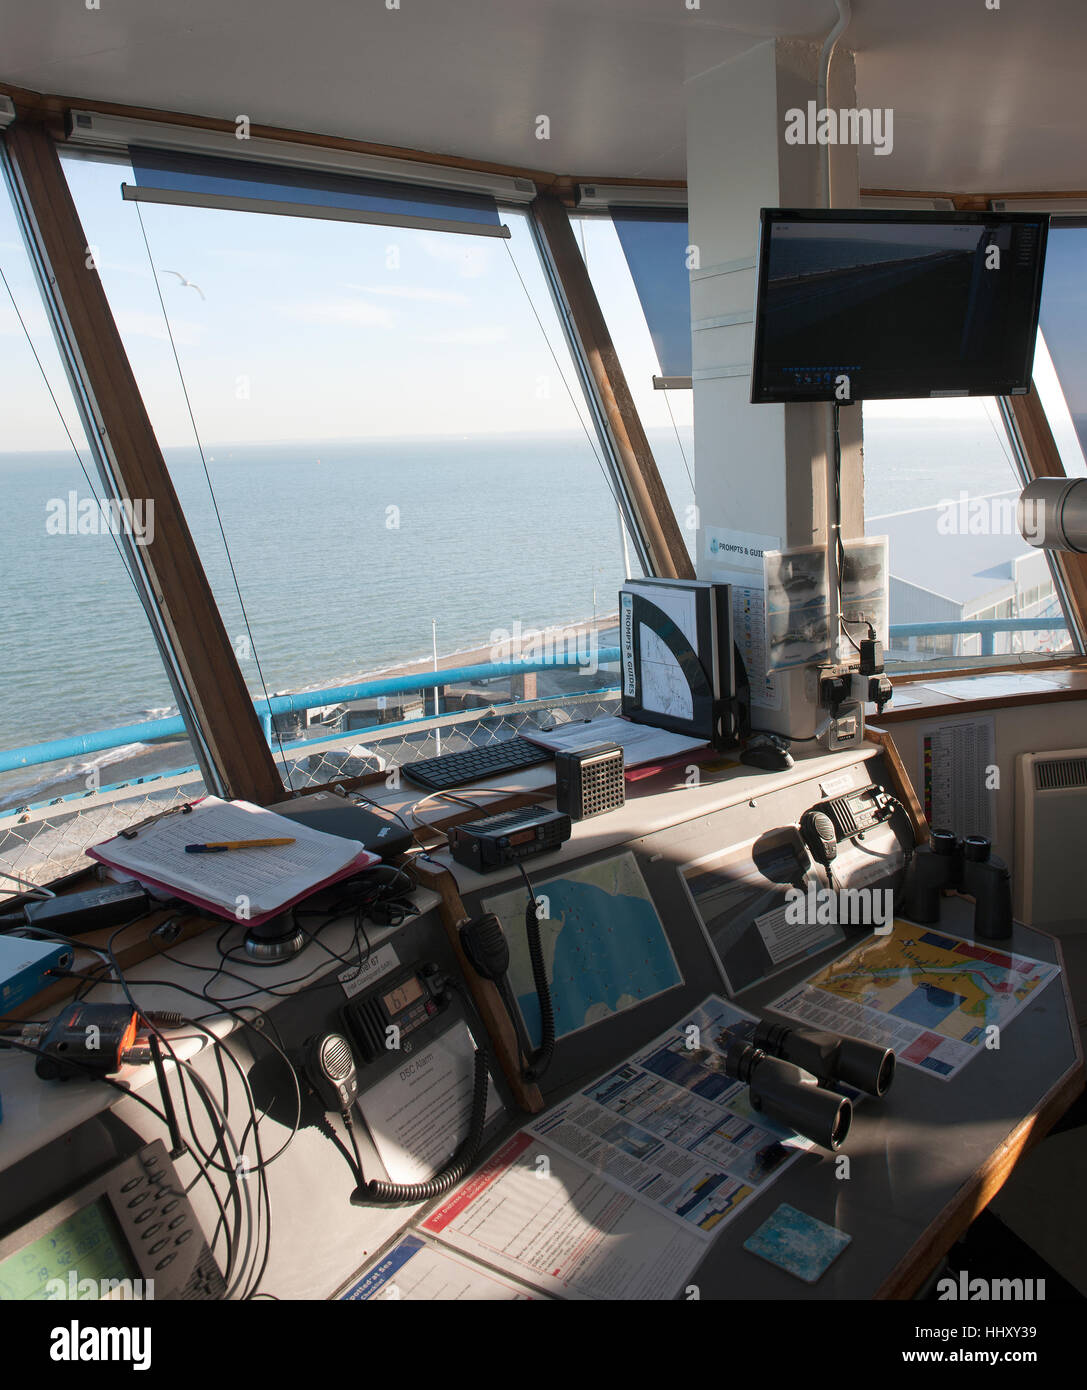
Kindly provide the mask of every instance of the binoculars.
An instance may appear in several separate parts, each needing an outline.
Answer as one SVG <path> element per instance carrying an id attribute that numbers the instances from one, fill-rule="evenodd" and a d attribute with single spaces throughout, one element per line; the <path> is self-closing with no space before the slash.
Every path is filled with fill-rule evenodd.
<path id="1" fill-rule="evenodd" d="M 929 924 L 940 921 L 940 893 L 952 889 L 975 898 L 974 936 L 982 939 L 1001 940 L 1012 935 L 1010 875 L 1006 865 L 992 853 L 990 839 L 976 835 L 960 840 L 949 830 L 933 829 L 928 844 L 916 851 L 912 859 L 906 894 L 905 913 L 918 923 Z"/>
<path id="2" fill-rule="evenodd" d="M 784 1126 L 830 1150 L 837 1150 L 848 1135 L 852 1119 L 852 1106 L 847 1097 L 820 1087 L 817 1077 L 790 1062 L 770 1055 L 759 1046 L 734 1038 L 728 1045 L 725 1056 L 725 1073 L 748 1086 L 752 1107 Z"/>
<path id="3" fill-rule="evenodd" d="M 839 1082 L 878 1098 L 883 1096 L 890 1087 L 895 1073 L 896 1060 L 894 1051 L 862 1039 L 782 1024 L 765 1020 L 757 1025 L 752 1038 L 753 1044 L 768 1054 L 794 1064 L 815 1076 L 822 1086 Z"/>

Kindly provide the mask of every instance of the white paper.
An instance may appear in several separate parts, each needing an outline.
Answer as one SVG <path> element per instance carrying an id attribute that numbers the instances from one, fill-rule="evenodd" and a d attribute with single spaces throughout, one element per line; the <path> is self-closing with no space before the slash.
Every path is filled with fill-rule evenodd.
<path id="1" fill-rule="evenodd" d="M 344 869 L 364 851 L 361 842 L 321 832 L 246 802 L 226 802 L 209 795 L 189 813 L 176 812 L 138 831 L 134 839 L 119 837 L 98 848 L 106 862 L 205 900 L 231 914 L 244 898 L 247 910 L 240 916 L 252 919 L 270 913 Z M 188 844 L 289 837 L 294 843 L 282 846 L 200 854 L 185 853 Z"/>
<path id="2" fill-rule="evenodd" d="M 339 1298 L 345 1301 L 532 1301 L 542 1296 L 485 1268 L 465 1257 L 412 1233 L 404 1236 L 351 1285 Z"/>
<path id="3" fill-rule="evenodd" d="M 960 719 L 939 723 L 923 723 L 918 729 L 920 774 L 916 782 L 928 824 L 936 828 L 948 829 L 958 836 L 981 835 L 993 839 L 995 819 L 995 789 L 990 783 L 995 766 L 995 725 L 991 715 L 974 719 Z"/>
<path id="4" fill-rule="evenodd" d="M 978 943 L 951 936 L 937 927 L 921 927 L 897 918 L 890 935 L 870 937 L 771 1003 L 768 1008 L 813 1027 L 859 1038 L 893 1049 L 898 1061 L 944 1081 L 952 1079 L 971 1058 L 982 1054 L 1000 1058 L 986 1047 L 990 1027 L 1006 1028 L 1059 972 L 1059 966 L 1000 950 L 1001 943 L 986 943 L 988 949 L 979 952 Z"/>
<path id="5" fill-rule="evenodd" d="M 531 1122 L 530 1131 L 605 1175 L 612 1183 L 648 1203 L 668 1219 L 708 1241 L 755 1194 L 762 1191 L 810 1144 L 751 1109 L 748 1087 L 725 1076 L 723 1055 L 729 1038 L 751 1039 L 756 1019 L 713 995 L 689 1015 L 597 1081 Z"/>
<path id="6" fill-rule="evenodd" d="M 661 638 L 645 624 L 640 623 L 638 635 L 640 657 L 638 673 L 640 702 L 644 711 L 686 720 L 693 719 L 693 695 L 678 662 Z M 632 580 L 622 591 L 623 623 L 628 626 L 632 622 L 633 605 L 627 601 L 630 593 L 640 594 L 671 619 L 696 652 L 698 648 L 697 617 L 698 596 L 694 590 L 656 585 L 641 585 Z"/>
<path id="7" fill-rule="evenodd" d="M 845 560 L 842 581 L 842 613 L 854 642 L 867 635 L 867 629 L 861 626 L 868 622 L 875 628 L 878 639 L 886 645 L 888 640 L 889 604 L 888 561 L 888 536 L 878 536 L 842 541 Z M 850 654 L 855 654 L 855 650 L 844 635 L 842 641 Z"/>
<path id="8" fill-rule="evenodd" d="M 400 964 L 396 951 L 391 944 L 386 943 L 371 953 L 359 963 L 349 967 L 337 976 L 348 998 L 353 997 Z"/>
<path id="9" fill-rule="evenodd" d="M 706 1248 L 703 1241 L 551 1146 L 522 1130 L 421 1224 L 422 1231 L 547 1293 L 575 1300 L 670 1300 L 684 1288 Z"/>
<path id="10" fill-rule="evenodd" d="M 734 639 L 743 659 L 750 687 L 752 707 L 781 710 L 783 694 L 769 673 L 767 660 L 764 579 L 764 554 L 780 547 L 780 537 L 732 530 L 718 527 L 707 527 L 705 533 L 707 559 L 715 567 L 711 572 L 711 581 L 731 585 Z"/>
<path id="11" fill-rule="evenodd" d="M 788 922 L 787 917 L 789 909 L 786 903 L 775 910 L 753 919 L 772 962 L 776 966 L 798 954 L 810 952 L 817 945 L 826 945 L 827 927 L 814 921 Z"/>
<path id="12" fill-rule="evenodd" d="M 769 669 L 779 670 L 812 664 L 830 657 L 833 642 L 828 631 L 828 603 L 825 550 L 820 546 L 804 546 L 769 552 L 764 557 L 766 637 Z"/>
<path id="13" fill-rule="evenodd" d="M 951 682 L 926 682 L 927 689 L 948 697 L 959 699 L 993 699 L 1016 695 L 1062 689 L 1061 685 L 1056 681 L 1032 675 L 1020 675 L 1012 673 L 961 679 Z"/>
<path id="14" fill-rule="evenodd" d="M 587 721 L 573 721 L 550 730 L 524 729 L 520 731 L 523 737 L 553 751 L 578 751 L 602 743 L 618 743 L 623 749 L 625 767 L 632 767 L 665 759 L 686 752 L 707 747 L 706 741 L 693 738 L 614 716 Z"/>
<path id="15" fill-rule="evenodd" d="M 474 1050 L 468 1030 L 459 1023 L 416 1051 L 406 1051 L 412 1037 L 404 1038 L 403 1065 L 360 1095 L 358 1103 L 381 1160 L 392 1182 L 409 1183 L 427 1181 L 442 1168 L 468 1134 L 474 1085 Z M 489 1081 L 487 1116 L 488 1121 L 502 1104 Z"/>

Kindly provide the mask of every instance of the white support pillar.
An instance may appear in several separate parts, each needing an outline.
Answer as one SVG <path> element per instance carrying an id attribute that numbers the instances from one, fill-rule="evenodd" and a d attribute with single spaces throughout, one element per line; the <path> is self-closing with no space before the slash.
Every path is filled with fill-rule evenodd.
<path id="1" fill-rule="evenodd" d="M 820 146 L 785 143 L 786 112 L 816 100 L 820 46 L 774 39 L 688 82 L 687 166 L 690 240 L 699 261 L 691 276 L 696 488 L 700 515 L 697 572 L 704 579 L 723 564 L 709 553 L 707 532 L 718 528 L 780 539 L 782 547 L 827 543 L 827 457 L 829 405 L 751 405 L 750 398 L 756 251 L 761 207 L 821 207 Z M 753 723 L 800 737 L 811 734 L 819 721 L 810 681 L 799 671 L 778 679 L 781 709 L 753 706 Z M 841 411 L 843 535 L 863 533 L 859 405 Z M 834 206 L 857 206 L 857 148 L 829 146 Z M 855 106 L 855 74 L 852 55 L 840 46 L 833 59 L 828 105 L 836 109 Z"/>

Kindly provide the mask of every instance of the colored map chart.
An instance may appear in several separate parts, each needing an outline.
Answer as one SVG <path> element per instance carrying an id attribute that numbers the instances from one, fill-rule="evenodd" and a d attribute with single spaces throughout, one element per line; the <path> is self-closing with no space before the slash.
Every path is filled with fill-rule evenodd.
<path id="1" fill-rule="evenodd" d="M 1033 994 L 1058 974 L 1058 966 L 1013 954 L 981 941 L 967 941 L 897 919 L 891 935 L 874 937 L 817 972 L 808 982 L 790 991 L 770 1007 L 808 1023 L 881 1042 L 896 1049 L 898 1059 L 949 1080 L 992 1037 L 991 1028 L 1003 1029 L 1027 1004 Z"/>
<path id="2" fill-rule="evenodd" d="M 556 878 L 534 880 L 544 961 L 554 1009 L 556 1036 L 560 1038 L 683 983 L 681 973 L 634 856 L 627 851 Z M 531 1038 L 540 1040 L 540 1015 L 528 952 L 525 925 L 527 890 L 521 888 L 486 899 L 483 907 L 500 917 L 509 943 L 511 959 L 509 977 Z"/>

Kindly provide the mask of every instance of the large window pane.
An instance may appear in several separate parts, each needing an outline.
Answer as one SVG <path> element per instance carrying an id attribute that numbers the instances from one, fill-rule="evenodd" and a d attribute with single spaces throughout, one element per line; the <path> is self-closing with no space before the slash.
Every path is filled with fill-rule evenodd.
<path id="1" fill-rule="evenodd" d="M 1049 234 L 1040 317 L 1040 329 L 1034 368 L 1034 383 L 1047 414 L 1066 472 L 1071 476 L 1087 472 L 1084 456 L 1087 451 L 1087 254 L 1087 227 L 1053 222 Z"/>
<path id="2" fill-rule="evenodd" d="M 153 740 L 148 730 L 116 739 L 116 745 L 79 752 L 72 744 L 30 753 L 28 748 L 179 715 L 144 613 L 118 550 L 114 516 L 98 507 L 102 494 L 5 185 L 0 184 L 0 263 L 8 288 L 0 287 L 0 593 L 0 901 L 18 888 L 12 873 L 39 883 L 85 864 L 82 849 L 178 797 L 182 785 L 190 795 L 200 790 L 199 776 L 171 776 L 195 762 L 184 734 Z M 127 796 L 116 788 L 137 778 L 148 779 L 140 792 Z M 134 520 L 153 525 L 153 517 L 135 512 Z"/>
<path id="3" fill-rule="evenodd" d="M 612 217 L 602 214 L 573 217 L 572 224 L 636 407 L 648 437 L 663 482 L 692 558 L 695 552 L 697 521 L 694 509 L 693 392 L 689 389 L 654 390 L 653 377 L 661 375 L 662 369 L 649 324 Z M 678 240 L 666 240 L 661 243 L 661 255 L 678 253 Z M 684 311 L 689 330 L 689 293 L 684 289 Z"/>
<path id="4" fill-rule="evenodd" d="M 1016 504 L 1020 491 L 1002 425 L 993 400 L 972 398 L 945 402 L 915 401 L 865 402 L 863 409 L 866 534 L 889 536 L 890 610 L 889 664 L 893 667 L 981 664 L 1006 661 L 1011 655 L 1037 658 L 1072 649 L 1045 554 L 1024 542 L 1016 525 Z"/>
<path id="5" fill-rule="evenodd" d="M 510 240 L 221 210 L 124 203 L 118 187 L 132 172 L 115 163 L 69 158 L 66 171 L 131 362 L 252 694 L 325 688 L 437 657 L 468 665 L 515 653 L 526 634 L 555 625 L 563 630 L 536 645 L 569 651 L 572 626 L 597 623 L 605 639 L 628 562 L 617 507 L 523 214 L 502 209 Z M 387 700 L 381 718 L 418 711 L 417 697 Z"/>

